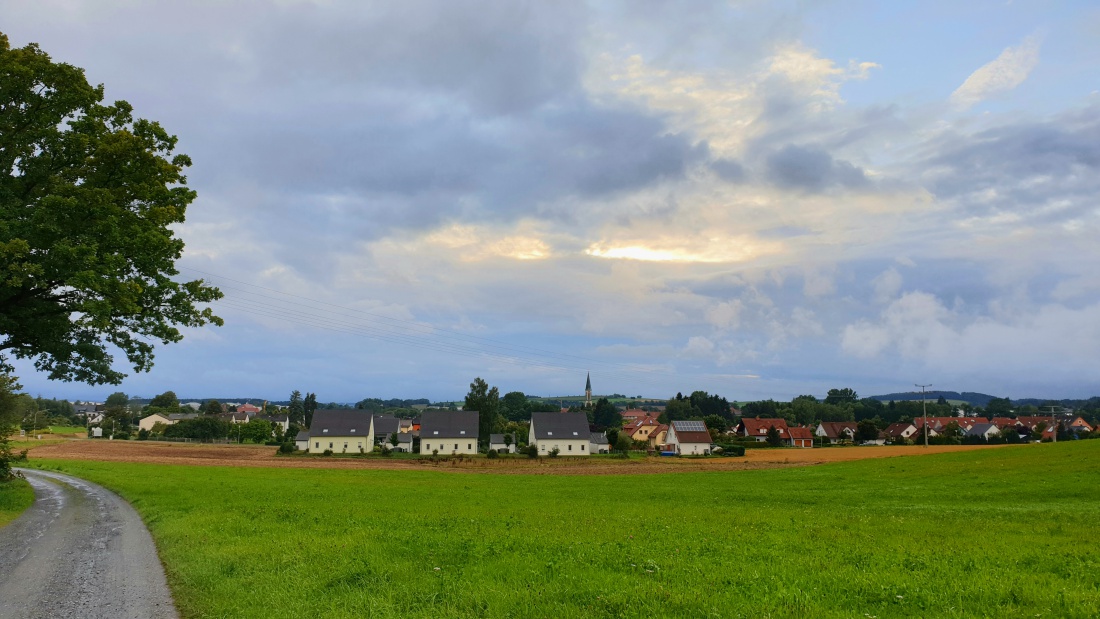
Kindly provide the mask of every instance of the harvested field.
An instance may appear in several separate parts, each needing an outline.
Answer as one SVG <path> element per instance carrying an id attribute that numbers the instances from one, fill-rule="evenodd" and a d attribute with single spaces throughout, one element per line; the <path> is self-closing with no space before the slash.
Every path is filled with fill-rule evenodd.
<path id="1" fill-rule="evenodd" d="M 419 470 L 435 470 L 460 472 L 591 475 L 763 469 L 813 465 L 834 462 L 1000 448 L 1008 446 L 894 446 L 838 447 L 808 449 L 749 449 L 744 458 L 673 458 L 651 457 L 625 460 L 601 456 L 582 458 L 542 458 L 534 460 L 523 457 L 511 457 L 492 460 L 480 457 L 457 460 L 399 457 L 392 458 L 349 456 L 277 456 L 275 447 L 248 445 L 213 445 L 127 441 L 76 440 L 34 447 L 29 454 L 30 459 L 54 459 L 171 464 L 179 465 L 290 468 Z"/>

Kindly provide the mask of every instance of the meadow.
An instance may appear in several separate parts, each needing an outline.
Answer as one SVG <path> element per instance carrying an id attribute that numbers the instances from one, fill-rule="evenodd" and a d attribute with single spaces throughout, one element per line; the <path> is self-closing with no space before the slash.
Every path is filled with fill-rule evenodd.
<path id="1" fill-rule="evenodd" d="M 1100 440 L 768 470 L 600 476 L 470 474 L 427 471 L 342 470 L 199 467 L 33 459 L 31 465 L 72 473 L 116 489 L 142 513 L 157 542 L 178 605 L 184 617 L 643 617 L 662 616 L 765 617 L 990 617 L 1021 616 L 1094 617 L 1100 609 L 1100 559 L 1093 536 L 1100 512 L 1096 473 L 1100 468 Z"/>

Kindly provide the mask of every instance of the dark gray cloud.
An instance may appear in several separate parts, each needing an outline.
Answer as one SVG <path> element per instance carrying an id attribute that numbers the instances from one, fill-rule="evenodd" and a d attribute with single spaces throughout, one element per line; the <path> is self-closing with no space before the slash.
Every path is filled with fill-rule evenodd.
<path id="1" fill-rule="evenodd" d="M 766 158 L 767 176 L 771 182 L 782 189 L 791 189 L 809 192 L 819 192 L 837 186 L 848 188 L 862 187 L 867 184 L 867 179 L 862 169 L 846 161 L 836 160 L 826 151 L 817 147 L 789 144 Z"/>
<path id="2" fill-rule="evenodd" d="M 965 213 L 976 215 L 1010 212 L 1047 221 L 1072 219 L 1097 208 L 1096 196 L 1100 194 L 1100 106 L 1094 105 L 1043 121 L 1007 124 L 971 135 L 952 134 L 925 146 L 935 153 L 921 162 L 926 186 L 940 199 L 957 201 Z"/>
<path id="3" fill-rule="evenodd" d="M 719 177 L 728 182 L 733 183 L 742 183 L 746 178 L 746 172 L 742 164 L 736 160 L 728 158 L 718 158 L 710 163 L 710 167 Z"/>

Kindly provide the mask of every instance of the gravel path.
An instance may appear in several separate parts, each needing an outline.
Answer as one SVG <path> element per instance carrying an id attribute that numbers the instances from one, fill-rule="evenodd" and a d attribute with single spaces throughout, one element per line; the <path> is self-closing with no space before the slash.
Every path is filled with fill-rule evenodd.
<path id="1" fill-rule="evenodd" d="M 171 618 L 178 617 L 150 534 L 133 508 L 117 495 L 97 485 L 68 475 L 22 469 L 23 473 L 35 490 L 36 501 L 24 514 L 0 531 L 0 617 L 7 618 Z"/>

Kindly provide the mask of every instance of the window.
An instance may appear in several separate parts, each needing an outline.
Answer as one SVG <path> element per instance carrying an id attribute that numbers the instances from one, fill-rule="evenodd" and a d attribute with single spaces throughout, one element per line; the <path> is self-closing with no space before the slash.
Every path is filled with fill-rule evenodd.
<path id="1" fill-rule="evenodd" d="M 465 435 L 466 433 L 466 431 L 464 430 L 460 430 L 460 435 Z"/>
<path id="2" fill-rule="evenodd" d="M 438 430 L 434 431 L 433 430 L 433 435 L 437 435 L 439 434 Z"/>
<path id="3" fill-rule="evenodd" d="M 458 448 L 458 444 L 454 444 L 454 450 L 457 450 Z"/>
<path id="4" fill-rule="evenodd" d="M 546 445 L 544 444 L 540 444 L 540 449 L 543 451 L 547 450 L 546 449 Z"/>
<path id="5" fill-rule="evenodd" d="M 552 431 L 548 431 L 547 434 L 549 436 L 553 436 L 553 432 Z"/>
<path id="6" fill-rule="evenodd" d="M 350 433 L 355 433 L 356 431 L 356 429 L 355 428 L 351 428 L 350 431 Z"/>
<path id="7" fill-rule="evenodd" d="M 578 432 L 574 431 L 573 434 L 574 436 L 578 436 Z"/>
<path id="8" fill-rule="evenodd" d="M 315 442 L 315 448 L 319 449 L 320 448 L 320 444 L 319 442 Z"/>
<path id="9" fill-rule="evenodd" d="M 467 448 L 468 450 L 472 449 L 472 444 L 468 443 Z"/>
<path id="10" fill-rule="evenodd" d="M 572 451 L 572 449 L 573 445 L 571 444 L 569 445 L 568 446 L 568 451 Z"/>
<path id="11" fill-rule="evenodd" d="M 328 446 L 330 450 L 331 449 L 333 448 L 333 444 L 331 441 Z"/>
<path id="12" fill-rule="evenodd" d="M 581 452 L 582 451 L 585 451 L 585 445 L 582 444 L 580 447 Z"/>
<path id="13" fill-rule="evenodd" d="M 330 431 L 326 428 L 322 430 L 323 433 L 327 433 Z"/>
<path id="14" fill-rule="evenodd" d="M 346 441 L 343 448 L 345 452 L 346 451 L 348 447 L 348 443 Z"/>
<path id="15" fill-rule="evenodd" d="M 424 451 L 432 449 L 430 443 L 424 445 Z"/>

